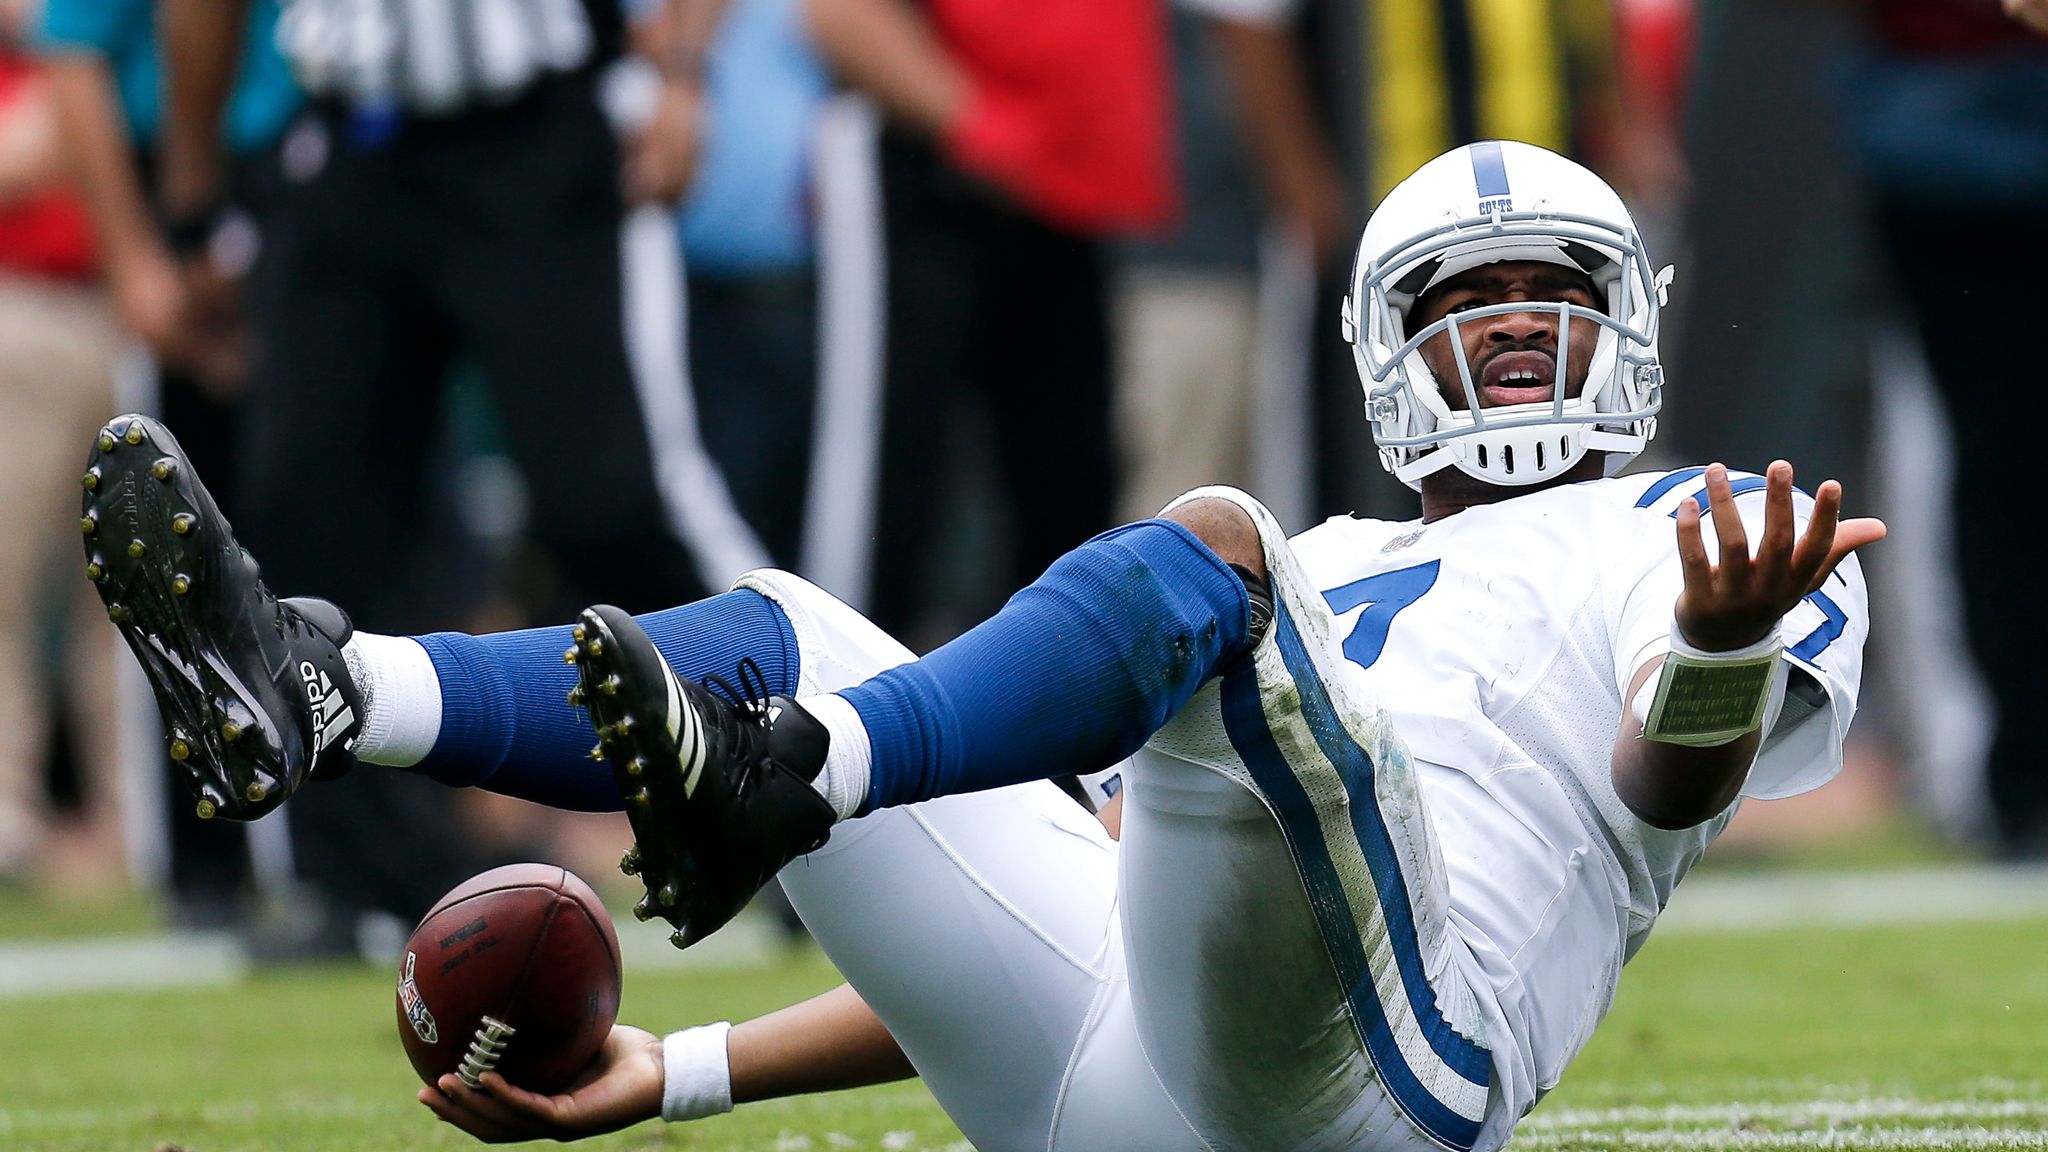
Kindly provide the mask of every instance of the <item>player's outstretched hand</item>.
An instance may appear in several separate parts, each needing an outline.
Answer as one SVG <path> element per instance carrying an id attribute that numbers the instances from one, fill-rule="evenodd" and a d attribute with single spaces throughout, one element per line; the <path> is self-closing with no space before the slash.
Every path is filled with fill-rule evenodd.
<path id="1" fill-rule="evenodd" d="M 513 1143 L 541 1139 L 571 1140 L 618 1130 L 660 1115 L 664 1078 L 662 1040 L 649 1032 L 618 1024 L 584 1074 L 563 1093 L 549 1096 L 532 1093 L 511 1084 L 495 1071 L 483 1073 L 481 1090 L 469 1088 L 456 1075 L 443 1075 L 436 1085 L 422 1089 L 417 1098 L 440 1118 L 486 1143 Z"/>
<path id="2" fill-rule="evenodd" d="M 1720 555 L 1718 564 L 1709 560 L 1701 528 L 1702 511 L 1692 499 L 1680 504 L 1677 517 L 1677 547 L 1684 575 L 1684 587 L 1675 607 L 1675 620 L 1685 640 L 1706 651 L 1732 651 L 1760 641 L 1801 599 L 1818 588 L 1848 553 L 1884 538 L 1887 527 L 1874 517 L 1839 521 L 1843 490 L 1835 480 L 1827 480 L 1815 491 L 1813 512 L 1805 533 L 1794 540 L 1793 465 L 1780 459 L 1767 468 L 1765 525 L 1762 539 L 1752 555 L 1724 465 L 1712 464 L 1704 474 Z"/>

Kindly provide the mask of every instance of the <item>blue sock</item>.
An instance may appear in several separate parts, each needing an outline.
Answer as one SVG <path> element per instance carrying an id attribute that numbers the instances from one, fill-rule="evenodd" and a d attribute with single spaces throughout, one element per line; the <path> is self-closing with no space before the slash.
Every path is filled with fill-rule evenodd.
<path id="1" fill-rule="evenodd" d="M 454 786 L 476 786 L 558 808 L 609 812 L 622 807 L 610 769 L 586 755 L 596 740 L 585 713 L 566 703 L 567 692 L 577 684 L 577 670 L 561 658 L 572 643 L 569 625 L 480 636 L 443 632 L 415 638 L 428 652 L 439 679 L 444 709 L 435 746 L 417 769 Z M 800 664 L 794 634 L 782 609 L 757 592 L 742 589 L 676 608 L 635 617 L 677 674 L 699 680 L 712 673 L 729 676 L 740 657 L 749 655 L 761 666 L 770 694 L 794 694 Z"/>
<path id="2" fill-rule="evenodd" d="M 987 621 L 914 663 L 899 666 L 840 694 L 858 712 L 873 745 L 870 795 L 865 810 L 1108 767 L 1136 751 L 1226 661 L 1244 649 L 1249 629 L 1249 602 L 1241 578 L 1186 528 L 1161 519 L 1114 529 L 1070 552 Z"/>

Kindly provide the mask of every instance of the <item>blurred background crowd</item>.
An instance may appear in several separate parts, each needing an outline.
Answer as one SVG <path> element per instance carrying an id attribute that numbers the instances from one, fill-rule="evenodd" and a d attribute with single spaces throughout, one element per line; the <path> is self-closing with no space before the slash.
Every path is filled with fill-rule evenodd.
<path id="1" fill-rule="evenodd" d="M 147 693 L 80 578 L 73 487 L 92 432 L 115 411 L 158 412 L 183 440 L 277 591 L 333 597 L 371 631 L 492 630 L 554 620 L 595 599 L 644 610 L 696 597 L 763 563 L 792 568 L 847 598 L 922 651 L 983 616 L 1069 546 L 1203 482 L 1246 486 L 1296 531 L 1330 515 L 1416 516 L 1414 496 L 1377 468 L 1336 306 L 1365 213 L 1409 169 L 1467 139 L 1519 138 L 1579 157 L 1624 192 L 1658 261 L 1679 266 L 1663 347 L 1671 387 L 1650 466 L 1793 459 L 1806 483 L 1841 477 L 1855 512 L 1889 517 L 1895 535 L 1868 559 L 1878 614 L 1850 773 L 1808 800 L 1746 811 L 1734 842 L 1912 826 L 2000 859 L 2048 858 L 2048 783 L 2022 722 L 2041 686 L 2042 616 L 2025 598 L 2028 479 L 2046 391 L 2026 383 L 2024 324 L 2048 191 L 2048 44 L 1987 0 L 0 0 L 0 883 L 76 900 L 133 890 L 164 894 L 174 924 L 245 930 L 259 957 L 337 956 L 393 938 L 459 877 L 505 859 L 609 860 L 625 827 L 365 769 L 250 827 L 198 822 L 160 749 Z"/>

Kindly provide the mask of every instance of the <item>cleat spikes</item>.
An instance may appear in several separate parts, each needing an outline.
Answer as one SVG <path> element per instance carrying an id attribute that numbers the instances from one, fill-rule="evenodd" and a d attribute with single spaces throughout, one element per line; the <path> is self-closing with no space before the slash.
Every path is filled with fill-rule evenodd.
<path id="1" fill-rule="evenodd" d="M 588 755 L 592 760 L 602 762 L 605 758 L 605 752 L 601 743 L 593 746 Z"/>
<path id="2" fill-rule="evenodd" d="M 572 707 L 580 708 L 584 706 L 585 700 L 585 695 L 580 685 L 579 685 L 571 688 L 567 694 L 567 703 Z"/>
<path id="3" fill-rule="evenodd" d="M 619 608 L 599 604 L 580 616 L 591 637 L 577 648 L 588 717 L 607 755 L 619 799 L 634 832 L 634 847 L 621 861 L 621 869 L 643 885 L 647 894 L 635 910 L 643 919 L 657 917 L 679 930 L 673 942 L 690 947 L 731 918 L 750 895 L 802 850 L 824 842 L 834 815 L 810 782 L 817 770 L 809 761 L 815 747 L 821 756 L 825 738 L 813 719 L 789 702 L 779 702 L 782 721 L 795 740 L 770 745 L 769 703 L 757 667 L 739 673 L 741 689 L 726 687 L 724 697 L 670 671 L 644 628 Z M 800 758 L 794 768 L 768 755 L 786 746 Z"/>
<path id="4" fill-rule="evenodd" d="M 574 665 L 578 662 L 578 650 L 572 647 L 565 650 L 562 657 L 565 664 Z"/>
<path id="5" fill-rule="evenodd" d="M 675 948 L 682 949 L 687 948 L 687 940 L 683 931 L 677 930 L 671 934 L 670 941 Z"/>
<path id="6" fill-rule="evenodd" d="M 588 637 L 588 630 L 581 624 L 572 627 L 572 637 L 575 642 L 579 644 L 583 643 Z"/>
<path id="7" fill-rule="evenodd" d="M 183 802 L 205 819 L 247 820 L 276 807 L 311 777 L 330 778 L 350 769 L 365 710 L 340 651 L 353 631 L 344 613 L 321 600 L 276 598 L 262 582 L 255 561 L 236 543 L 231 527 L 174 436 L 151 418 L 124 414 L 96 429 L 94 453 L 74 475 L 86 489 L 75 514 L 85 535 L 82 565 L 107 613 L 146 674 L 162 724 L 151 730 L 162 742 L 156 754 L 189 789 Z"/>
<path id="8" fill-rule="evenodd" d="M 644 922 L 652 918 L 655 914 L 652 898 L 644 896 L 633 906 L 633 913 L 637 920 Z"/>

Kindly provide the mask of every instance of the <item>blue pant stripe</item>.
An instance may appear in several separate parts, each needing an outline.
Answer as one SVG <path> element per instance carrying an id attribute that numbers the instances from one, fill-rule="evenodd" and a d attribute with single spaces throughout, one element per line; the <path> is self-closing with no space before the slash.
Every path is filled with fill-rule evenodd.
<path id="1" fill-rule="evenodd" d="M 1222 713 L 1231 744 L 1275 810 L 1331 956 L 1333 966 L 1370 1060 L 1394 1103 L 1426 1134 L 1448 1147 L 1463 1150 L 1475 1145 L 1481 1125 L 1444 1105 L 1417 1078 L 1402 1055 L 1377 994 L 1350 904 L 1327 848 L 1313 804 L 1281 754 L 1267 725 L 1253 665 L 1245 661 L 1224 676 L 1221 688 Z"/>
<path id="2" fill-rule="evenodd" d="M 1413 1012 L 1432 1048 L 1455 1072 L 1476 1085 L 1490 1084 L 1491 1062 L 1487 1049 L 1456 1032 L 1443 1017 L 1427 981 L 1406 882 L 1376 798 L 1371 759 L 1343 725 L 1289 614 L 1280 609 L 1274 625 L 1281 654 L 1300 695 L 1303 715 L 1320 748 L 1338 772 L 1351 802 L 1348 811 L 1371 872 Z"/>

